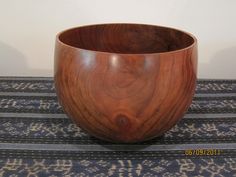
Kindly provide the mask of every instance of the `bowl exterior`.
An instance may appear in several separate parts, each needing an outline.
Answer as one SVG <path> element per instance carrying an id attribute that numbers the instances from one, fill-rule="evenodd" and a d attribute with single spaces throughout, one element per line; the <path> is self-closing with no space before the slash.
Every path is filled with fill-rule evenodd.
<path id="1" fill-rule="evenodd" d="M 71 47 L 57 41 L 55 49 L 55 53 L 54 76 L 55 86 L 59 101 L 67 115 L 80 127 L 92 135 L 108 141 L 119 142 L 137 142 L 147 140 L 161 135 L 175 125 L 183 116 L 191 104 L 195 89 L 197 74 L 197 43 L 185 49 L 166 53 L 146 54 L 115 54 L 85 50 Z"/>

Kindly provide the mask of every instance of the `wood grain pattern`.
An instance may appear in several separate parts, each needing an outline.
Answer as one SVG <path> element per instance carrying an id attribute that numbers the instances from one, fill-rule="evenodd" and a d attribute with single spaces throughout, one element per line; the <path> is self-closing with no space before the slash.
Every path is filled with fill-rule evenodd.
<path id="1" fill-rule="evenodd" d="M 59 101 L 64 110 L 75 123 L 90 134 L 105 140 L 117 142 L 137 142 L 147 140 L 161 135 L 172 127 L 181 119 L 188 108 L 192 100 L 195 88 L 197 71 L 197 40 L 191 35 L 181 31 L 169 28 L 149 25 L 133 24 L 103 24 L 80 27 L 67 30 L 58 34 L 56 41 L 54 73 L 55 85 Z"/>

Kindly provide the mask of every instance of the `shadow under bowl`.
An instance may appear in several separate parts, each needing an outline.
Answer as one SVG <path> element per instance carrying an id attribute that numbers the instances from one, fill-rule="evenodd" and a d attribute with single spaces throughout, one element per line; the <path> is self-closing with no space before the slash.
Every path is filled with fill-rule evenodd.
<path id="1" fill-rule="evenodd" d="M 67 115 L 80 127 L 92 135 L 107 141 L 128 143 L 144 141 L 161 135 L 175 125 L 184 115 L 191 103 L 195 89 L 197 73 L 197 41 L 195 37 L 188 33 L 172 28 L 151 25 L 137 24 L 100 24 L 73 28 L 62 32 L 57 35 L 55 50 L 54 77 L 56 91 L 59 101 Z"/>

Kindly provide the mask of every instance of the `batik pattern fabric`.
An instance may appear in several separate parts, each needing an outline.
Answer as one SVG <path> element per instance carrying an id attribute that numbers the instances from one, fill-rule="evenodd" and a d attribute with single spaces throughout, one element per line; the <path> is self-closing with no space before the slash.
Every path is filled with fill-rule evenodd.
<path id="1" fill-rule="evenodd" d="M 23 176 L 38 177 L 43 177 L 47 176 L 54 177 L 62 176 L 69 177 L 105 177 L 109 176 L 116 177 L 121 176 L 134 177 L 139 176 L 154 177 L 165 176 L 163 177 L 191 176 L 204 177 L 208 176 L 215 177 L 236 176 L 236 80 L 198 80 L 195 96 L 188 111 L 182 120 L 170 130 L 160 137 L 145 142 L 133 144 L 116 144 L 103 141 L 91 136 L 82 130 L 71 121 L 65 114 L 62 108 L 58 102 L 52 78 L 24 77 L 0 77 L 0 176 L 7 177 L 19 177 Z"/>

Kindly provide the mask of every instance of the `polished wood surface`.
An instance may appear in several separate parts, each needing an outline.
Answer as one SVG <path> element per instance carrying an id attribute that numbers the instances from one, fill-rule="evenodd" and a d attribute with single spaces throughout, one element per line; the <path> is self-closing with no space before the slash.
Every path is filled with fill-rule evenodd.
<path id="1" fill-rule="evenodd" d="M 59 101 L 64 110 L 75 123 L 93 136 L 106 140 L 116 142 L 137 142 L 150 139 L 161 135 L 172 127 L 182 118 L 189 106 L 192 100 L 195 88 L 197 71 L 197 40 L 191 35 L 181 31 L 169 28 L 149 25 L 133 24 L 103 24 L 80 27 L 67 30 L 57 35 L 55 51 L 55 58 L 54 73 L 55 85 Z"/>

